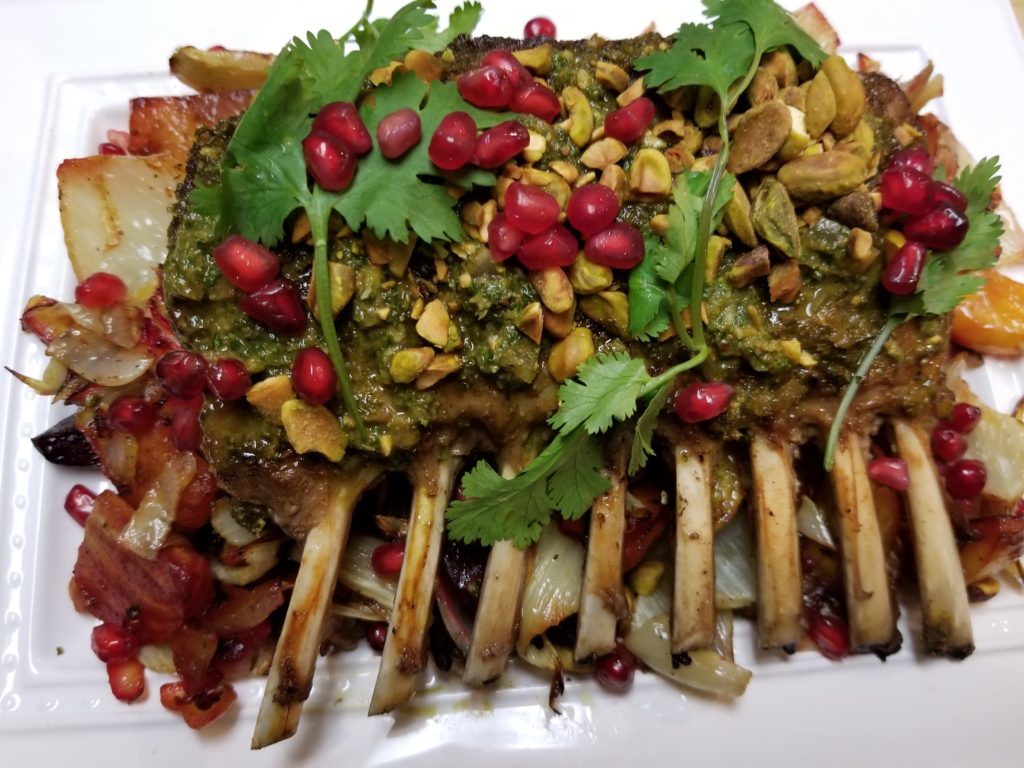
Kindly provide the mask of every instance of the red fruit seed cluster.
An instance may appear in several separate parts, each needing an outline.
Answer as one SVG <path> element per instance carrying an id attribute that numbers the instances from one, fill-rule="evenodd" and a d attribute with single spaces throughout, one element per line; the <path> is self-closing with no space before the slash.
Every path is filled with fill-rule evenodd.
<path id="1" fill-rule="evenodd" d="M 909 295 L 915 292 L 927 255 L 927 249 L 942 251 L 954 249 L 964 240 L 968 227 L 966 213 L 967 201 L 963 194 L 953 186 L 931 178 L 935 166 L 926 149 L 914 147 L 898 151 L 892 155 L 879 181 L 883 206 L 896 214 L 906 215 L 903 230 L 907 240 L 888 261 L 881 278 L 882 286 L 895 295 Z"/>

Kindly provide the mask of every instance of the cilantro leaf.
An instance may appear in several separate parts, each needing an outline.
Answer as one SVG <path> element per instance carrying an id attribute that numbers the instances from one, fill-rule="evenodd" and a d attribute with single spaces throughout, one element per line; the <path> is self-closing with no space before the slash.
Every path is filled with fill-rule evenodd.
<path id="1" fill-rule="evenodd" d="M 643 78 L 646 84 L 663 92 L 689 85 L 707 85 L 726 103 L 731 85 L 745 76 L 751 68 L 754 57 L 754 40 L 750 27 L 745 23 L 735 23 L 715 26 L 687 23 L 681 26 L 675 35 L 673 45 L 665 51 L 657 51 L 637 59 L 633 68 L 648 72 Z"/>
<path id="2" fill-rule="evenodd" d="M 491 172 L 474 169 L 454 174 L 442 174 L 430 160 L 427 151 L 430 137 L 443 117 L 454 111 L 468 112 L 481 128 L 490 127 L 508 118 L 508 114 L 479 110 L 463 101 L 454 83 L 435 82 L 429 85 L 411 72 L 395 75 L 391 85 L 378 87 L 360 110 L 370 134 L 375 134 L 377 125 L 384 116 L 407 107 L 417 111 L 421 120 L 423 140 L 399 160 L 386 160 L 377 146 L 361 160 L 353 185 L 336 200 L 334 207 L 355 231 L 366 225 L 379 237 L 388 237 L 398 242 L 407 242 L 411 231 L 427 242 L 434 239 L 457 240 L 462 236 L 462 224 L 453 209 L 456 203 L 441 181 L 446 180 L 469 190 L 473 185 L 492 186 L 496 178 Z"/>
<path id="3" fill-rule="evenodd" d="M 662 239 L 648 232 L 645 236 L 645 258 L 639 265 L 631 270 L 628 280 L 629 300 L 629 333 L 632 338 L 642 341 L 649 341 L 661 335 L 671 324 L 668 307 L 668 296 L 664 285 L 656 271 L 656 265 L 666 258 L 661 252 L 667 248 Z"/>
<path id="4" fill-rule="evenodd" d="M 636 428 L 631 450 L 628 472 L 631 475 L 638 471 L 646 465 L 649 456 L 653 454 L 653 434 L 660 414 L 666 404 L 670 387 L 668 383 L 659 388 L 647 404 L 637 421 Z"/>
<path id="5" fill-rule="evenodd" d="M 627 353 L 595 355 L 582 364 L 577 372 L 577 377 L 563 383 L 559 390 L 560 408 L 549 420 L 550 425 L 564 433 L 583 427 L 589 434 L 596 434 L 606 431 L 615 420 L 622 421 L 632 416 L 642 389 L 651 380 L 642 360 L 630 357 Z"/>
<path id="6" fill-rule="evenodd" d="M 591 507 L 597 498 L 611 487 L 611 483 L 602 471 L 606 463 L 601 444 L 592 434 L 573 439 L 560 464 L 552 473 L 548 483 L 548 493 L 555 507 L 565 519 L 574 520 L 581 518 Z"/>
<path id="7" fill-rule="evenodd" d="M 478 23 L 483 13 L 483 6 L 478 2 L 468 1 L 455 8 L 449 16 L 447 29 L 438 31 L 438 23 L 435 19 L 432 24 L 422 30 L 423 37 L 416 46 L 431 52 L 441 51 L 448 47 L 455 39 L 462 35 L 471 35 Z"/>
<path id="8" fill-rule="evenodd" d="M 789 13 L 771 0 L 704 0 L 705 15 L 720 24 L 743 23 L 749 25 L 753 33 L 758 61 L 763 53 L 788 45 L 796 49 L 799 54 L 816 68 L 828 57 L 816 42 L 795 21 Z"/>
<path id="9" fill-rule="evenodd" d="M 599 441 L 581 430 L 568 435 L 558 435 L 521 473 L 510 479 L 502 478 L 489 464 L 481 461 L 463 477 L 462 484 L 465 500 L 454 501 L 446 511 L 447 526 L 450 537 L 467 543 L 477 541 L 487 546 L 504 539 L 511 539 L 517 548 L 524 549 L 537 540 L 543 528 L 550 523 L 552 514 L 557 508 L 574 518 L 580 517 L 611 484 L 599 471 L 604 462 Z"/>

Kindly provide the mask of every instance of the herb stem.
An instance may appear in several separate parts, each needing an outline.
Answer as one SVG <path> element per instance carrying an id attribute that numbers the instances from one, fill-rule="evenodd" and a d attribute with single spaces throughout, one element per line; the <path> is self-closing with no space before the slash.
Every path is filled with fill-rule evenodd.
<path id="1" fill-rule="evenodd" d="M 338 39 L 339 43 L 343 46 L 353 37 L 360 27 L 366 25 L 372 12 L 374 0 L 367 0 L 363 13 L 353 26 L 342 36 Z M 374 30 L 374 38 L 376 34 Z M 369 28 L 372 30 L 372 26 Z"/>
<path id="2" fill-rule="evenodd" d="M 903 314 L 894 314 L 889 317 L 886 323 L 879 332 L 872 345 L 861 360 L 856 371 L 847 385 L 832 423 L 827 439 L 824 460 L 825 470 L 832 471 L 835 451 L 842 428 L 843 422 L 861 382 L 867 375 L 874 361 L 893 332 L 907 317 Z"/>
<path id="3" fill-rule="evenodd" d="M 680 308 L 674 284 L 668 290 L 667 295 L 671 320 L 678 337 L 687 348 L 691 351 L 696 351 L 697 347 L 690 335 L 690 334 L 682 320 L 682 311 Z M 691 325 L 693 315 L 691 309 Z"/>
<path id="4" fill-rule="evenodd" d="M 327 249 L 328 224 L 331 208 L 325 203 L 317 204 L 320 196 L 315 193 L 308 212 L 314 244 L 314 260 L 313 267 L 317 288 L 315 295 L 317 312 L 328 353 L 338 377 L 338 384 L 345 409 L 353 419 L 360 438 L 366 438 L 366 429 L 361 417 L 335 327 L 331 295 L 331 285 Z"/>

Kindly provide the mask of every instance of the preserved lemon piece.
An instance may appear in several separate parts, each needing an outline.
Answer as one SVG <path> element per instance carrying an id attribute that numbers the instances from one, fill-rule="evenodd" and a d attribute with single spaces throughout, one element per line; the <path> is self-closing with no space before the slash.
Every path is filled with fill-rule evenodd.
<path id="1" fill-rule="evenodd" d="M 952 336 L 957 343 L 977 352 L 998 355 L 1018 355 L 1024 353 L 1024 285 L 995 271 L 988 271 L 986 284 L 976 293 L 966 297 L 954 311 L 952 317 Z"/>

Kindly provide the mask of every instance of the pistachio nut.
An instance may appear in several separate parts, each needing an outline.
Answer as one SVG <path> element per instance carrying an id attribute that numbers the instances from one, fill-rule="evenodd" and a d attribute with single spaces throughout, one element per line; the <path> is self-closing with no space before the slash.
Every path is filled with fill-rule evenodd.
<path id="1" fill-rule="evenodd" d="M 595 77 L 600 84 L 609 89 L 618 92 L 624 91 L 629 85 L 629 75 L 623 68 L 612 62 L 606 61 L 598 61 L 595 67 Z"/>
<path id="2" fill-rule="evenodd" d="M 356 279 L 354 269 L 350 266 L 339 262 L 329 261 L 328 268 L 332 314 L 335 316 L 350 302 L 354 295 Z M 308 297 L 308 301 L 314 316 L 319 320 L 319 311 L 317 303 L 317 285 L 315 269 L 312 273 Z"/>
<path id="3" fill-rule="evenodd" d="M 769 161 L 783 145 L 789 136 L 792 128 L 792 119 L 789 108 L 780 101 L 776 100 L 758 105 L 749 110 L 744 116 L 736 131 L 728 161 L 728 170 L 738 174 L 760 167 Z"/>
<path id="4" fill-rule="evenodd" d="M 658 235 L 663 236 L 667 233 L 670 225 L 668 214 L 658 214 L 651 218 L 649 225 L 652 232 Z"/>
<path id="5" fill-rule="evenodd" d="M 765 245 L 759 245 L 750 251 L 739 256 L 729 270 L 727 277 L 731 284 L 737 288 L 744 288 L 757 278 L 767 276 L 771 268 L 769 251 Z"/>
<path id="6" fill-rule="evenodd" d="M 522 309 L 516 318 L 516 327 L 525 335 L 535 343 L 539 345 L 544 328 L 544 313 L 540 302 L 532 302 Z"/>
<path id="7" fill-rule="evenodd" d="M 617 104 L 621 107 L 626 106 L 645 94 L 646 88 L 642 77 L 636 80 L 624 90 L 616 97 Z"/>
<path id="8" fill-rule="evenodd" d="M 399 350 L 392 358 L 389 368 L 390 377 L 397 383 L 404 384 L 413 382 L 427 367 L 434 360 L 436 353 L 431 347 L 417 347 Z"/>
<path id="9" fill-rule="evenodd" d="M 811 202 L 839 197 L 853 191 L 863 183 L 868 175 L 868 168 L 864 161 L 855 154 L 844 152 L 830 152 L 818 154 L 803 155 L 783 165 L 778 171 L 777 178 L 783 184 L 794 199 Z"/>
<path id="10" fill-rule="evenodd" d="M 603 169 L 618 162 L 627 155 L 627 147 L 620 140 L 609 137 L 605 137 L 591 144 L 584 151 L 580 157 L 580 161 L 585 167 L 593 169 Z"/>
<path id="11" fill-rule="evenodd" d="M 685 141 L 681 141 L 666 150 L 665 154 L 671 170 L 674 175 L 692 167 L 695 159 L 693 154 L 687 147 Z"/>
<path id="12" fill-rule="evenodd" d="M 827 77 L 835 97 L 836 114 L 829 126 L 834 135 L 841 138 L 852 132 L 860 122 L 864 113 L 866 101 L 866 91 L 858 75 L 851 69 L 843 58 L 833 54 L 821 64 L 821 70 Z"/>
<path id="13" fill-rule="evenodd" d="M 705 272 L 705 278 L 708 283 L 712 282 L 716 279 L 722 259 L 726 251 L 732 244 L 729 239 L 718 235 L 711 235 L 709 239 L 706 261 Z"/>
<path id="14" fill-rule="evenodd" d="M 779 48 L 762 55 L 760 67 L 773 75 L 780 89 L 798 84 L 797 69 L 793 57 L 786 48 Z"/>
<path id="15" fill-rule="evenodd" d="M 799 258 L 801 251 L 799 224 L 794 206 L 784 186 L 773 178 L 768 177 L 756 190 L 752 207 L 752 218 L 754 229 L 763 241 L 792 258 Z"/>
<path id="16" fill-rule="evenodd" d="M 579 308 L 584 315 L 615 335 L 625 339 L 628 335 L 629 314 L 628 299 L 625 293 L 618 291 L 603 291 L 596 294 L 581 297 L 579 301 Z"/>
<path id="17" fill-rule="evenodd" d="M 628 172 L 627 185 L 629 197 L 635 200 L 654 201 L 666 199 L 671 192 L 672 184 L 672 172 L 667 158 L 660 151 L 650 148 L 642 148 L 636 154 Z"/>
<path id="18" fill-rule="evenodd" d="M 720 100 L 717 94 L 708 86 L 701 86 L 698 91 L 695 104 L 694 121 L 699 128 L 706 129 L 713 127 L 717 124 L 721 106 Z"/>
<path id="19" fill-rule="evenodd" d="M 525 67 L 535 74 L 543 76 L 550 74 L 552 65 L 552 50 L 550 44 L 546 43 L 532 48 L 513 51 L 513 56 Z"/>
<path id="20" fill-rule="evenodd" d="M 593 336 L 590 330 L 584 327 L 576 327 L 564 338 L 553 345 L 549 354 L 548 363 L 548 370 L 552 377 L 560 383 L 574 376 L 579 366 L 588 359 L 594 355 L 596 351 Z"/>
<path id="21" fill-rule="evenodd" d="M 723 221 L 730 232 L 742 242 L 752 248 L 758 244 L 751 217 L 751 204 L 746 192 L 741 184 L 738 182 L 733 185 L 733 192 L 723 211 Z"/>
<path id="22" fill-rule="evenodd" d="M 622 204 L 626 194 L 627 183 L 625 171 L 618 165 L 613 164 L 605 166 L 602 170 L 600 178 L 598 183 L 608 187 L 615 193 L 620 205 Z"/>
<path id="23" fill-rule="evenodd" d="M 555 160 L 550 162 L 549 167 L 560 176 L 569 184 L 574 184 L 579 177 L 579 169 L 574 165 L 568 162 L 561 160 Z"/>
<path id="24" fill-rule="evenodd" d="M 279 374 L 265 379 L 253 385 L 246 393 L 246 400 L 268 421 L 277 425 L 281 424 L 281 409 L 285 402 L 296 397 L 289 376 L 285 374 Z"/>
<path id="25" fill-rule="evenodd" d="M 818 139 L 836 117 L 836 101 L 830 80 L 824 71 L 819 71 L 811 81 L 806 91 L 806 104 L 805 108 L 806 118 L 805 124 L 807 132 L 812 139 Z"/>
<path id="26" fill-rule="evenodd" d="M 806 120 L 805 113 L 794 107 L 788 106 L 792 120 L 792 124 L 789 136 L 776 155 L 779 160 L 786 162 L 793 159 L 802 153 L 812 141 L 806 129 Z"/>
<path id="27" fill-rule="evenodd" d="M 347 439 L 337 417 L 323 405 L 311 405 L 299 399 L 292 399 L 285 402 L 280 409 L 281 419 L 287 437 L 294 450 L 300 454 L 314 452 L 320 453 L 332 462 L 339 462 L 344 456 L 347 445 Z"/>
<path id="28" fill-rule="evenodd" d="M 869 266 L 881 254 L 875 246 L 871 233 L 863 229 L 852 228 L 847 244 L 847 254 L 858 266 L 863 267 Z"/>
<path id="29" fill-rule="evenodd" d="M 807 90 L 803 88 L 795 86 L 789 86 L 780 90 L 779 97 L 781 101 L 789 106 L 793 106 L 802 111 L 806 111 L 807 101 Z"/>
<path id="30" fill-rule="evenodd" d="M 774 75 L 762 66 L 757 69 L 746 92 L 749 103 L 753 106 L 773 100 L 777 97 L 779 90 L 779 85 Z"/>
<path id="31" fill-rule="evenodd" d="M 415 326 L 416 331 L 419 336 L 436 347 L 443 348 L 449 343 L 449 335 L 450 317 L 444 302 L 439 299 L 434 299 L 426 304 L 423 311 Z"/>
<path id="32" fill-rule="evenodd" d="M 569 273 L 569 278 L 572 289 L 578 294 L 587 295 L 599 292 L 609 287 L 613 280 L 613 274 L 611 268 L 597 264 L 587 259 L 583 251 L 579 251 Z"/>
<path id="33" fill-rule="evenodd" d="M 531 284 L 539 296 L 545 308 L 557 313 L 570 309 L 574 301 L 573 287 L 569 278 L 559 266 L 550 268 L 531 271 L 529 277 Z"/>
<path id="34" fill-rule="evenodd" d="M 594 129 L 594 120 L 592 108 L 583 91 L 574 86 L 568 86 L 562 90 L 562 97 L 569 115 L 568 121 L 569 125 L 568 131 L 570 139 L 578 147 L 585 147 L 591 139 Z"/>
<path id="35" fill-rule="evenodd" d="M 438 382 L 461 368 L 461 362 L 457 356 L 452 354 L 440 354 L 435 357 L 415 380 L 415 389 L 424 390 L 433 386 Z"/>
<path id="36" fill-rule="evenodd" d="M 835 150 L 851 152 L 862 158 L 866 163 L 870 163 L 873 155 L 875 143 L 874 131 L 865 120 L 861 120 L 853 131 L 845 138 L 835 145 Z"/>
<path id="37" fill-rule="evenodd" d="M 553 338 L 558 339 L 565 338 L 575 326 L 576 303 L 575 299 L 571 308 L 563 312 L 557 313 L 549 311 L 543 312 L 543 331 Z"/>
<path id="38" fill-rule="evenodd" d="M 544 156 L 547 146 L 546 138 L 541 134 L 533 131 L 529 131 L 529 143 L 522 153 L 524 158 L 528 162 L 537 162 Z"/>
<path id="39" fill-rule="evenodd" d="M 862 229 L 872 233 L 877 231 L 879 227 L 878 216 L 870 194 L 862 191 L 855 191 L 838 199 L 831 204 L 827 211 L 829 217 L 848 227 Z"/>

